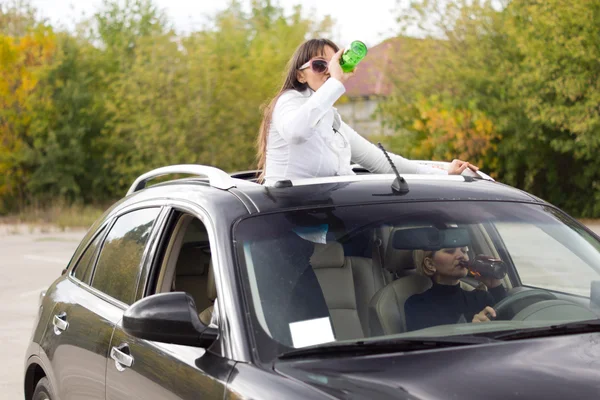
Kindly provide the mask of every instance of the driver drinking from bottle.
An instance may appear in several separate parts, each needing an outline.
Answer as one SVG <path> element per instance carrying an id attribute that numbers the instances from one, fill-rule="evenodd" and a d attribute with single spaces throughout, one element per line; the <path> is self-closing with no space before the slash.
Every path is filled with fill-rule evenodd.
<path id="1" fill-rule="evenodd" d="M 451 324 L 462 322 L 484 322 L 496 317 L 496 313 L 492 306 L 506 296 L 506 291 L 502 284 L 500 279 L 486 278 L 476 275 L 475 278 L 485 285 L 489 290 L 485 291 L 481 290 L 465 291 L 460 286 L 460 279 L 467 276 L 469 258 L 466 247 L 458 247 L 456 248 L 445 248 L 435 251 L 413 250 L 413 257 L 418 273 L 428 277 L 432 280 L 432 287 L 425 292 L 411 296 L 405 303 L 406 322 L 408 331 L 416 330 L 438 325 Z"/>

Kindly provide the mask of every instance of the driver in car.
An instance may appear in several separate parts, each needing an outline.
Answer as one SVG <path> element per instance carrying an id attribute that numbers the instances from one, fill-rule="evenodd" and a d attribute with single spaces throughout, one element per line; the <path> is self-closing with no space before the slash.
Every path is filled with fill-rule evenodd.
<path id="1" fill-rule="evenodd" d="M 460 279 L 467 276 L 468 270 L 466 265 L 469 259 L 466 246 L 457 248 L 446 248 L 434 251 L 413 250 L 413 257 L 418 273 L 428 277 L 432 280 L 432 287 L 425 292 L 411 296 L 405 303 L 405 311 L 407 330 L 411 331 L 439 325 L 472 322 L 485 322 L 496 317 L 496 313 L 492 306 L 506 296 L 506 291 L 502 284 L 500 279 L 488 279 L 480 277 L 475 278 L 487 286 L 488 291 L 480 290 L 467 291 L 460 288 Z"/>

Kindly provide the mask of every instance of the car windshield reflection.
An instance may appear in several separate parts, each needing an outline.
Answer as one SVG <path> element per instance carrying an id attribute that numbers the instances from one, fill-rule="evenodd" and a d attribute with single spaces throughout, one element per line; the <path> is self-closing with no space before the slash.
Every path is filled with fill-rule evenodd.
<path id="1" fill-rule="evenodd" d="M 546 327 L 572 322 L 597 319 L 600 314 L 600 243 L 594 235 L 556 209 L 543 205 L 513 202 L 458 201 L 454 202 L 400 203 L 307 209 L 252 216 L 240 221 L 234 233 L 259 352 L 264 359 L 270 359 L 286 351 L 333 342 L 372 339 L 443 337 Z"/>

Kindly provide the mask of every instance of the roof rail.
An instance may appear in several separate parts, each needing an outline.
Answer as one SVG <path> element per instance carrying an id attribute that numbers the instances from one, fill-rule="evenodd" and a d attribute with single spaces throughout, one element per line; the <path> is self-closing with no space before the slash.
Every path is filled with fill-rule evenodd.
<path id="1" fill-rule="evenodd" d="M 152 170 L 138 177 L 131 186 L 127 193 L 127 195 L 134 193 L 145 188 L 146 185 L 149 180 L 162 176 L 172 174 L 187 174 L 207 177 L 209 182 L 210 186 L 225 190 L 235 187 L 235 183 L 231 177 L 223 170 L 210 166 L 191 164 L 183 164 L 179 165 L 166 166 Z"/>
<path id="2" fill-rule="evenodd" d="M 238 171 L 230 174 L 231 177 L 237 179 L 245 180 L 255 182 L 258 178 L 262 170 L 258 169 L 254 170 Z"/>

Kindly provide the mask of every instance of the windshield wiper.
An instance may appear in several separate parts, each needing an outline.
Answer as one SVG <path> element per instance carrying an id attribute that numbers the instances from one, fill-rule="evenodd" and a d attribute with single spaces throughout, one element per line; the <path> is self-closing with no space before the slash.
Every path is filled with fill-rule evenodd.
<path id="1" fill-rule="evenodd" d="M 538 328 L 534 328 L 520 329 L 507 332 L 488 334 L 486 336 L 493 339 L 503 341 L 524 339 L 546 337 L 564 335 L 600 332 L 600 319 L 595 320 L 581 321 L 549 326 Z"/>
<path id="2" fill-rule="evenodd" d="M 283 353 L 278 356 L 279 359 L 286 359 L 315 356 L 325 357 L 335 355 L 359 355 L 379 353 L 389 353 L 451 347 L 490 343 L 497 341 L 491 338 L 480 336 L 461 335 L 457 336 L 438 338 L 406 338 L 398 339 L 378 340 L 358 341 L 350 343 L 338 343 L 334 342 L 329 344 L 314 346 L 298 349 Z"/>

